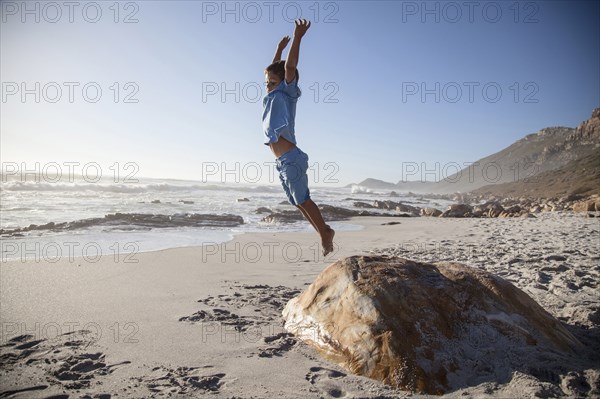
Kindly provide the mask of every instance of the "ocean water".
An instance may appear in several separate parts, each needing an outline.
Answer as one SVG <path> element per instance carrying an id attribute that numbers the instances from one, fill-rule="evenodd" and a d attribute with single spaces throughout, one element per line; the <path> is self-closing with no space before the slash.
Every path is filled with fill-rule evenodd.
<path id="1" fill-rule="evenodd" d="M 62 231 L 40 230 L 27 231 L 17 236 L 4 235 L 1 239 L 2 260 L 28 259 L 51 260 L 65 257 L 93 259 L 97 256 L 109 254 L 120 257 L 133 253 L 170 248 L 222 243 L 232 239 L 235 235 L 253 232 L 314 231 L 307 221 L 277 224 L 262 222 L 264 214 L 256 214 L 258 207 L 266 207 L 272 210 L 296 209 L 288 204 L 281 204 L 286 198 L 281 187 L 276 185 L 225 184 L 181 180 L 140 178 L 136 183 L 114 183 L 109 180 L 90 182 L 82 180 L 70 182 L 22 181 L 15 176 L 3 176 L 0 186 L 0 229 L 8 230 L 49 223 L 73 222 L 118 213 L 129 214 L 136 213 L 171 216 L 188 213 L 223 215 L 228 214 L 242 216 L 244 224 L 234 227 L 149 227 L 135 224 L 109 225 L 94 223 L 82 223 L 82 227 Z M 441 209 L 447 205 L 445 201 L 428 202 L 405 196 L 390 198 L 389 191 L 370 190 L 357 186 L 347 187 L 311 187 L 311 196 L 316 203 L 351 208 L 354 201 L 370 202 L 389 199 L 419 206 L 431 206 Z M 342 222 L 327 222 L 338 231 L 361 229 L 359 225 Z M 240 202 L 241 197 L 249 200 Z"/>

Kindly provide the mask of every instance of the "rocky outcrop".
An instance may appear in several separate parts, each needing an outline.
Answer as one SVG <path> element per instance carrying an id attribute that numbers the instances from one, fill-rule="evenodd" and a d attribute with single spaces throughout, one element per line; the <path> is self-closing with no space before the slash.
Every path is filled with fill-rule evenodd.
<path id="1" fill-rule="evenodd" d="M 576 202 L 572 204 L 572 210 L 576 212 L 595 212 L 600 211 L 600 198 L 593 198 L 582 201 Z"/>
<path id="2" fill-rule="evenodd" d="M 400 204 L 394 209 L 398 212 L 406 213 L 411 215 L 414 216 L 419 216 L 420 214 L 420 208 L 405 204 Z"/>
<path id="3" fill-rule="evenodd" d="M 466 202 L 450 205 L 447 210 L 443 212 L 442 217 L 484 217 L 488 218 L 503 217 L 533 217 L 535 213 L 561 211 L 594 212 L 600 211 L 600 196 L 596 195 L 588 196 L 573 194 L 565 197 L 543 198 L 517 197 L 500 198 L 495 196 L 467 195 L 461 195 L 460 198 L 451 198 L 454 200 L 461 200 Z M 425 211 L 421 209 L 421 216 L 433 216 L 432 211 Z"/>
<path id="4" fill-rule="evenodd" d="M 493 381 L 502 373 L 511 374 L 511 368 L 526 368 L 526 362 L 536 365 L 536 356 L 542 357 L 557 351 L 572 352 L 581 344 L 553 317 L 526 294 L 507 281 L 492 274 L 457 263 L 445 262 L 430 264 L 414 262 L 403 258 L 379 256 L 354 256 L 339 260 L 326 268 L 305 291 L 288 302 L 283 311 L 286 329 L 316 349 L 327 359 L 338 364 L 353 373 L 369 377 L 402 389 L 431 394 L 440 394 L 465 387 L 481 376 L 484 369 Z"/>
<path id="5" fill-rule="evenodd" d="M 500 216 L 504 210 L 503 206 L 497 201 L 489 201 L 483 204 L 474 206 L 473 211 L 474 216 L 479 217 L 492 217 L 492 218 Z"/>
<path id="6" fill-rule="evenodd" d="M 576 130 L 567 140 L 575 142 L 580 142 L 591 145 L 595 148 L 600 148 L 600 108 L 595 108 L 592 112 L 591 118 L 583 122 L 577 126 Z"/>
<path id="7" fill-rule="evenodd" d="M 426 216 L 437 217 L 441 215 L 442 213 L 441 211 L 435 208 L 425 207 L 427 208 L 422 208 L 420 212 L 421 216 Z"/>
<path id="8" fill-rule="evenodd" d="M 46 230 L 56 232 L 63 231 L 67 231 L 96 226 L 126 226 L 131 229 L 165 228 L 170 227 L 233 227 L 238 226 L 244 223 L 243 217 L 237 215 L 227 214 L 218 215 L 212 214 L 205 214 L 187 213 L 168 215 L 158 214 L 124 213 L 106 214 L 103 218 L 89 218 L 68 222 L 64 222 L 58 223 L 52 222 L 42 225 L 38 225 L 32 224 L 28 227 L 13 229 L 0 229 L 0 235 L 7 236 L 19 236 L 26 232 Z"/>
<path id="9" fill-rule="evenodd" d="M 388 200 L 383 201 L 375 200 L 373 204 L 373 208 L 383 209 L 396 210 L 397 212 L 401 212 L 410 214 L 414 216 L 418 216 L 420 212 L 420 208 L 419 208 L 399 202 Z"/>
<path id="10" fill-rule="evenodd" d="M 353 204 L 354 207 L 359 208 L 371 208 L 369 209 L 375 208 L 374 206 L 368 203 L 360 201 L 355 201 Z"/>
<path id="11" fill-rule="evenodd" d="M 375 200 L 373 204 L 373 207 L 379 209 L 386 209 L 390 210 L 394 209 L 398 206 L 402 204 L 401 203 L 389 200 L 382 200 L 384 201 Z"/>
<path id="12" fill-rule="evenodd" d="M 340 220 L 347 220 L 352 217 L 365 216 L 407 217 L 420 216 L 454 218 L 463 218 L 472 217 L 476 218 L 535 217 L 535 213 L 555 211 L 563 211 L 596 212 L 600 211 L 600 196 L 591 196 L 591 197 L 574 194 L 565 197 L 549 198 L 511 197 L 503 198 L 477 194 L 462 193 L 449 195 L 436 195 L 431 198 L 451 200 L 460 202 L 448 206 L 448 210 L 442 211 L 429 207 L 422 208 L 390 200 L 376 200 L 371 204 L 364 201 L 353 201 L 353 207 L 359 209 L 350 209 L 325 205 L 319 206 L 325 220 L 333 221 Z M 262 220 L 271 223 L 290 223 L 303 220 L 302 214 L 296 210 L 271 211 L 267 208 L 259 208 L 255 213 L 270 213 Z M 363 209 L 371 209 L 390 210 L 396 213 L 371 212 Z M 345 200 L 353 200 L 351 197 Z"/>
<path id="13" fill-rule="evenodd" d="M 273 212 L 268 214 L 267 216 L 263 217 L 262 221 L 268 223 L 292 223 L 304 220 L 303 214 L 298 210 L 283 210 L 281 211 Z"/>
<path id="14" fill-rule="evenodd" d="M 318 206 L 325 221 L 336 221 L 347 220 L 352 217 L 363 216 L 394 217 L 400 217 L 405 215 L 393 213 L 374 212 L 363 210 L 355 210 L 323 204 Z M 298 210 L 284 210 L 282 211 L 274 212 L 264 217 L 262 221 L 270 223 L 290 223 L 304 220 L 302 213 Z"/>
<path id="15" fill-rule="evenodd" d="M 448 209 L 441 214 L 440 217 L 468 217 L 473 216 L 472 211 L 473 211 L 471 206 L 467 204 L 453 204 L 448 207 Z"/>

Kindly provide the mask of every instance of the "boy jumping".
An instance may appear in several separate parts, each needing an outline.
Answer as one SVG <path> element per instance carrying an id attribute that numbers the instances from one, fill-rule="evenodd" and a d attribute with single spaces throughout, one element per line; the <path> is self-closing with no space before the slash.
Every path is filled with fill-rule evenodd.
<path id="1" fill-rule="evenodd" d="M 335 232 L 330 226 L 325 223 L 318 206 L 311 200 L 308 185 L 308 177 L 306 173 L 308 168 L 308 155 L 296 146 L 295 129 L 296 104 L 301 92 L 297 85 L 299 77 L 297 67 L 301 39 L 310 27 L 310 21 L 302 20 L 296 20 L 292 43 L 286 60 L 281 60 L 282 53 L 290 40 L 289 36 L 285 36 L 280 42 L 272 62 L 264 71 L 267 94 L 263 100 L 263 128 L 265 135 L 264 145 L 268 145 L 276 158 L 276 165 L 281 183 L 290 203 L 297 207 L 320 235 L 324 257 L 333 251 L 333 239 Z"/>

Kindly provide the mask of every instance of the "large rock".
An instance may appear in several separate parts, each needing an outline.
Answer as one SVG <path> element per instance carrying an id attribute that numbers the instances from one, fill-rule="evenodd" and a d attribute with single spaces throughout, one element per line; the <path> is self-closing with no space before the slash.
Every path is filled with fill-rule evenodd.
<path id="1" fill-rule="evenodd" d="M 457 263 L 443 262 L 432 264 L 419 263 L 400 258 L 354 256 L 340 260 L 326 268 L 305 291 L 288 302 L 283 311 L 286 329 L 317 349 L 323 356 L 354 373 L 372 378 L 402 389 L 431 394 L 438 394 L 479 383 L 487 372 L 491 381 L 500 378 L 513 361 L 522 370 L 525 360 L 533 359 L 535 354 L 546 356 L 549 351 L 570 351 L 581 345 L 562 325 L 526 294 L 505 280 L 486 272 Z"/>
<path id="2" fill-rule="evenodd" d="M 589 212 L 600 211 L 600 199 L 588 199 L 588 200 L 577 202 L 572 205 L 572 210 L 576 212 Z"/>
<path id="3" fill-rule="evenodd" d="M 591 144 L 598 148 L 598 141 L 597 141 L 600 137 L 600 108 L 597 108 L 592 111 L 592 116 L 590 119 L 583 122 L 576 128 L 576 133 L 572 135 L 579 139 L 587 140 L 589 144 Z"/>
<path id="4" fill-rule="evenodd" d="M 395 208 L 397 212 L 401 212 L 408 213 L 414 216 L 419 216 L 420 214 L 420 208 L 415 207 L 410 205 L 399 203 L 397 207 Z"/>
<path id="5" fill-rule="evenodd" d="M 498 217 L 504 210 L 503 206 L 499 202 L 495 201 L 489 201 L 487 202 L 473 207 L 473 215 L 476 217 Z"/>
<path id="6" fill-rule="evenodd" d="M 421 209 L 420 214 L 423 216 L 428 216 L 437 217 L 441 215 L 442 213 L 441 211 L 435 208 L 426 207 Z"/>
<path id="7" fill-rule="evenodd" d="M 415 216 L 419 216 L 420 208 L 398 202 L 393 201 L 389 200 L 380 201 L 376 199 L 373 204 L 373 208 L 395 210 L 398 212 L 408 213 Z"/>
<path id="8" fill-rule="evenodd" d="M 374 208 L 374 206 L 368 203 L 360 201 L 355 201 L 353 204 L 354 207 L 359 208 Z"/>
<path id="9" fill-rule="evenodd" d="M 442 213 L 439 217 L 468 217 L 472 216 L 473 209 L 470 205 L 466 204 L 453 204 L 448 206 L 448 209 Z"/>

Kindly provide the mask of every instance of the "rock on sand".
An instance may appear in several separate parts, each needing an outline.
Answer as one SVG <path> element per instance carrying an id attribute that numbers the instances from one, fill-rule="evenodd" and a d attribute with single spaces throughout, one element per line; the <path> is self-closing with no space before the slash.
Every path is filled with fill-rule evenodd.
<path id="1" fill-rule="evenodd" d="M 397 257 L 375 256 L 352 256 L 338 261 L 327 267 L 303 293 L 289 301 L 283 311 L 286 329 L 317 349 L 324 357 L 353 373 L 372 378 L 402 389 L 430 394 L 441 394 L 488 380 L 500 379 L 517 369 L 521 371 L 537 357 L 543 358 L 548 351 L 571 352 L 581 345 L 558 321 L 526 294 L 507 281 L 490 273 L 454 262 L 420 263 Z"/>

